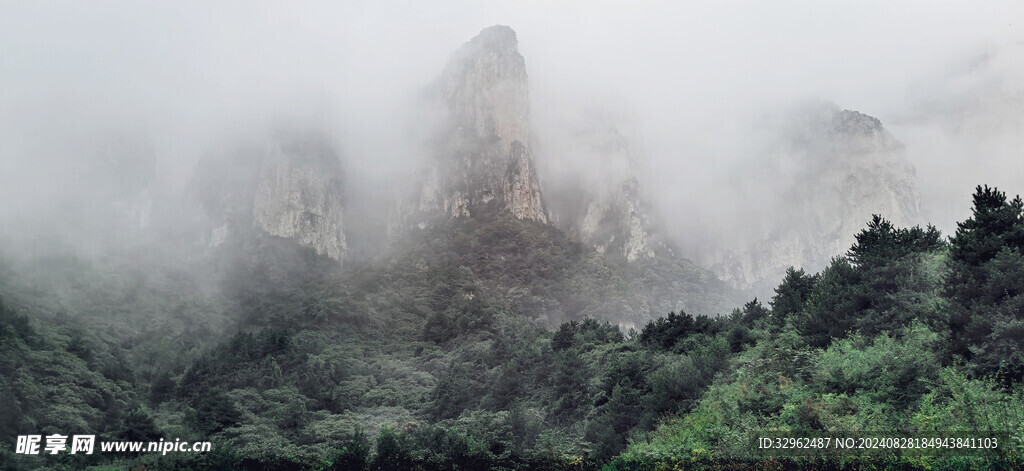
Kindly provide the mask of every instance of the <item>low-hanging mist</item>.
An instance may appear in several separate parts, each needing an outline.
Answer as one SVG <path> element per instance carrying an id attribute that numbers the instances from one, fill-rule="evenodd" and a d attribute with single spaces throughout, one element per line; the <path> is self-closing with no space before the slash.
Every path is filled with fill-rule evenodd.
<path id="1" fill-rule="evenodd" d="M 588 3 L 270 3 L 194 5 L 113 2 L 0 5 L 0 442 L 0 469 L 78 469 L 93 466 L 199 469 L 538 469 L 759 468 L 744 433 L 897 430 L 920 434 L 1020 428 L 1024 245 L 1020 171 L 1023 68 L 1018 5 L 892 5 L 885 2 L 613 6 Z M 111 440 L 213 442 L 209 454 L 55 456 L 31 453 L 28 437 L 80 433 Z M 905 449 L 890 455 L 829 456 L 822 466 L 960 467 L 975 458 L 946 450 L 932 456 Z M 1019 465 L 1019 448 L 997 457 Z"/>

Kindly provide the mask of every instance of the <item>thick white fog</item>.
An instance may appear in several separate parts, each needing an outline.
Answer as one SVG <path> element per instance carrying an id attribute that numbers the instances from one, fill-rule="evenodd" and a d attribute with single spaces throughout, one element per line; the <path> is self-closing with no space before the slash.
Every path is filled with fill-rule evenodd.
<path id="1" fill-rule="evenodd" d="M 154 154 L 156 178 L 167 188 L 182 188 L 200 157 L 227 139 L 282 120 L 310 120 L 337 139 L 349 171 L 387 192 L 400 190 L 419 153 L 420 120 L 430 120 L 415 108 L 419 95 L 440 72 L 452 52 L 487 25 L 507 24 L 516 30 L 531 82 L 538 165 L 587 165 L 544 152 L 544 139 L 558 139 L 557 125 L 584 109 L 600 109 L 630 140 L 644 190 L 656 204 L 673 236 L 690 248 L 734 229 L 747 204 L 732 188 L 757 182 L 740 176 L 764 137 L 760 125 L 768 115 L 807 100 L 823 100 L 876 117 L 903 143 L 917 172 L 924 213 L 947 233 L 969 212 L 969 195 L 976 184 L 994 184 L 1010 193 L 1024 193 L 1021 165 L 1024 68 L 1024 4 L 1018 1 L 972 2 L 803 1 L 799 2 L 566 2 L 326 2 L 130 2 L 126 1 L 0 2 L 0 217 L 31 218 L 34 210 L 99 181 L 89 177 L 105 143 L 129 141 Z"/>

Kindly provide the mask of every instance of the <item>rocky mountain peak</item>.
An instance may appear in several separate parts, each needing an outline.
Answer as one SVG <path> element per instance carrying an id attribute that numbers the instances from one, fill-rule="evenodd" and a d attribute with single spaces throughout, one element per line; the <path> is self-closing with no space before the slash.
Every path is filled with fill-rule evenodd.
<path id="1" fill-rule="evenodd" d="M 870 135 L 883 132 L 883 128 L 880 120 L 871 116 L 866 115 L 856 111 L 846 110 L 841 110 L 833 114 L 833 126 L 834 132 L 852 134 Z"/>
<path id="2" fill-rule="evenodd" d="M 882 124 L 879 119 L 857 111 L 842 109 L 837 105 L 829 102 L 816 102 L 799 107 L 787 114 L 786 121 L 779 130 L 780 145 L 794 151 L 808 155 L 818 160 L 834 158 L 843 158 L 861 154 L 871 154 L 883 150 L 901 150 L 903 146 Z"/>
<path id="3" fill-rule="evenodd" d="M 493 26 L 486 29 L 459 49 L 449 62 L 443 74 L 444 92 L 448 110 L 458 125 L 474 129 L 480 137 L 496 137 L 507 152 L 515 141 L 524 145 L 529 142 L 529 90 L 524 58 L 518 52 L 517 41 L 514 31 L 506 26 Z"/>
<path id="4" fill-rule="evenodd" d="M 454 53 L 439 79 L 439 105 L 448 117 L 433 153 L 435 158 L 424 172 L 418 204 L 419 213 L 426 215 L 441 213 L 450 217 L 475 217 L 507 209 L 515 218 L 547 222 L 549 218 L 544 207 L 530 147 L 529 92 L 525 61 L 518 51 L 515 33 L 508 26 L 493 26 L 484 30 Z"/>
<path id="5" fill-rule="evenodd" d="M 760 216 L 744 220 L 745 239 L 718 250 L 705 252 L 704 261 L 723 279 L 741 288 L 754 290 L 760 295 L 770 295 L 771 289 L 790 265 L 814 272 L 823 268 L 834 254 L 845 252 L 854 241 L 853 235 L 860 231 L 874 214 L 879 214 L 899 226 L 911 226 L 922 222 L 915 171 L 908 161 L 904 146 L 874 117 L 828 103 L 802 107 L 784 116 L 782 125 L 776 129 L 776 139 L 753 160 L 745 164 L 752 173 L 748 178 L 766 182 L 757 186 L 756 193 L 747 195 L 748 200 L 757 202 Z"/>
<path id="6" fill-rule="evenodd" d="M 518 55 L 517 49 L 518 41 L 515 31 L 510 27 L 506 25 L 494 25 L 483 29 L 475 38 L 474 36 L 465 47 L 475 47 L 492 51 Z"/>

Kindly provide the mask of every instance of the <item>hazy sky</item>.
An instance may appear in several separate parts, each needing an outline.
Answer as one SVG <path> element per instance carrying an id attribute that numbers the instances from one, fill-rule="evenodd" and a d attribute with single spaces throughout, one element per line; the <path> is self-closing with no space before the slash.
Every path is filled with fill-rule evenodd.
<path id="1" fill-rule="evenodd" d="M 408 149 L 396 143 L 408 124 L 404 106 L 439 72 L 452 51 L 484 27 L 501 22 L 515 28 L 531 79 L 535 115 L 541 117 L 591 101 L 612 104 L 630 112 L 648 170 L 650 185 L 669 188 L 658 195 L 662 203 L 696 198 L 696 183 L 729 169 L 742 146 L 738 117 L 805 98 L 825 99 L 894 123 L 901 119 L 908 136 L 900 136 L 922 175 L 933 177 L 956 173 L 966 160 L 940 160 L 935 133 L 915 111 L 948 91 L 942 82 L 970 64 L 971 58 L 1024 41 L 1024 2 L 933 1 L 613 2 L 583 1 L 312 2 L 0 1 L 0 184 L 3 197 L 48 176 L 50 169 L 76 159 L 84 143 L 97 133 L 134 133 L 154 143 L 162 172 L 181 181 L 201 154 L 227 130 L 236 130 L 280 114 L 323 117 L 338 134 L 351 164 L 371 172 L 374 165 L 400 165 Z M 907 139 L 920 139 L 934 148 L 925 159 Z M 996 74 L 1021 72 L 1019 54 Z M 926 197 L 942 198 L 942 190 L 921 184 Z M 1008 153 L 1018 141 L 1011 139 L 997 147 Z M 941 186 L 974 186 L 951 178 Z M 1024 192 L 1024 177 L 1018 183 L 1010 192 Z M 986 178 L 984 168 L 971 178 Z"/>

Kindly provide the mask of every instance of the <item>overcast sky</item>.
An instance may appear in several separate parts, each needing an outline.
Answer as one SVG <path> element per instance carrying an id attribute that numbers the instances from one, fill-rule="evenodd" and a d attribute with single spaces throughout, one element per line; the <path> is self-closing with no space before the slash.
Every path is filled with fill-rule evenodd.
<path id="1" fill-rule="evenodd" d="M 737 150 L 737 116 L 808 98 L 824 99 L 880 118 L 905 144 L 921 175 L 942 183 L 922 183 L 923 196 L 935 198 L 942 212 L 965 211 L 969 201 L 958 204 L 951 186 L 971 188 L 978 181 L 960 181 L 965 157 L 978 143 L 965 141 L 958 157 L 943 156 L 945 135 L 917 113 L 951 93 L 947 83 L 960 76 L 964 87 L 1005 87 L 1019 77 L 1021 52 L 995 66 L 973 72 L 971 59 L 1024 41 L 1024 1 L 890 1 L 610 2 L 586 1 L 304 2 L 0 1 L 0 183 L 9 197 L 12 188 L 47 177 L 47 166 L 75 159 L 81 143 L 96 133 L 136 133 L 155 143 L 162 172 L 180 180 L 204 151 L 225 132 L 277 114 L 320 115 L 335 128 L 353 165 L 401 164 L 405 149 L 395 143 L 404 126 L 403 107 L 440 71 L 451 52 L 486 26 L 505 23 L 516 30 L 531 79 L 535 114 L 542 116 L 592 100 L 629 110 L 638 138 L 653 185 L 694 182 L 727 170 Z M 1017 184 L 1010 192 L 1024 192 L 1024 178 L 1007 181 L 1006 170 L 1018 168 L 1004 160 L 969 177 Z M 993 152 L 1013 154 L 1021 131 L 1002 129 Z M 663 201 L 696 197 L 682 188 L 659 193 Z M 992 73 L 995 86 L 976 76 Z"/>

